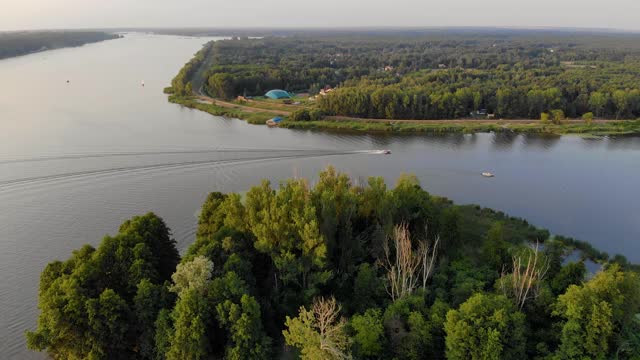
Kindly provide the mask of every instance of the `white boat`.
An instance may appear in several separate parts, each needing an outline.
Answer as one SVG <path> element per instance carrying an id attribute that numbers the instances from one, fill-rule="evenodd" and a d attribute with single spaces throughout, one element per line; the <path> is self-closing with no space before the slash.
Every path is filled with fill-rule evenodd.
<path id="1" fill-rule="evenodd" d="M 482 172 L 482 176 L 487 177 L 494 177 L 495 175 L 493 173 L 489 172 Z"/>
<path id="2" fill-rule="evenodd" d="M 387 155 L 391 154 L 391 150 L 375 150 L 374 153 L 376 154 Z"/>

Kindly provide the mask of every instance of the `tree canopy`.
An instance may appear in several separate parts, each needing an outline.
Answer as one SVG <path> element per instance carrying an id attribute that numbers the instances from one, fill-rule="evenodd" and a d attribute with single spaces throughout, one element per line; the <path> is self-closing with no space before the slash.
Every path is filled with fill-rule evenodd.
<path id="1" fill-rule="evenodd" d="M 53 261 L 41 274 L 38 328 L 26 333 L 28 348 L 47 352 L 53 359 L 262 359 L 299 357 L 305 359 L 552 359 L 601 358 L 634 359 L 640 355 L 640 283 L 636 267 L 621 256 L 610 257 L 577 240 L 555 236 L 520 219 L 476 206 L 460 206 L 424 191 L 415 176 L 403 174 L 392 189 L 380 178 L 371 178 L 361 186 L 333 168 L 325 169 L 312 185 L 304 179 L 287 180 L 274 187 L 267 180 L 243 194 L 211 193 L 202 205 L 195 240 L 180 258 L 166 223 L 152 213 L 125 221 L 115 236 L 106 236 L 97 248 L 87 245 L 77 250 L 65 261 Z M 584 258 L 598 261 L 603 268 L 588 281 L 583 262 L 565 262 L 565 254 L 580 248 Z"/>

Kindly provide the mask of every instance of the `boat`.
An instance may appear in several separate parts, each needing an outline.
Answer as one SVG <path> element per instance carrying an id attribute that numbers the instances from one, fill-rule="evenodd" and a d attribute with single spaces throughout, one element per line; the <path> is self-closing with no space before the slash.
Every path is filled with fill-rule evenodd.
<path id="1" fill-rule="evenodd" d="M 275 117 L 266 121 L 266 125 L 270 126 L 271 127 L 277 126 L 283 119 L 280 117 Z"/>
<path id="2" fill-rule="evenodd" d="M 373 152 L 374 154 L 387 155 L 391 154 L 391 150 L 374 150 Z"/>
<path id="3" fill-rule="evenodd" d="M 489 172 L 482 172 L 482 176 L 485 177 L 494 177 L 495 175 L 493 173 Z"/>

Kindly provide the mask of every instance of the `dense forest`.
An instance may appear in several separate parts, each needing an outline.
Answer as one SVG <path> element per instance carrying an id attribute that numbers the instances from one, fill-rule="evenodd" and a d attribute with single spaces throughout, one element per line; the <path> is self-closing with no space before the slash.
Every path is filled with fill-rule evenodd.
<path id="1" fill-rule="evenodd" d="M 402 175 L 391 190 L 381 178 L 370 178 L 366 184 L 357 185 L 345 175 L 328 167 L 313 186 L 303 179 L 287 180 L 275 188 L 267 180 L 243 194 L 210 193 L 201 210 L 195 242 L 180 257 L 166 223 L 152 213 L 126 221 L 115 236 L 106 236 L 97 248 L 87 245 L 75 251 L 68 260 L 51 262 L 41 274 L 39 305 L 41 311 L 36 331 L 26 333 L 29 348 L 44 351 L 55 359 L 460 359 L 637 359 L 640 355 L 640 282 L 636 268 L 620 256 L 612 258 L 582 242 L 557 236 L 499 212 L 474 206 L 457 206 L 422 189 L 414 175 Z M 597 259 L 603 268 L 593 276 L 586 273 L 585 258 Z M 584 259 L 569 263 L 565 257 L 579 248 Z"/>
<path id="2" fill-rule="evenodd" d="M 540 118 L 543 113 L 559 118 L 586 116 L 590 118 L 634 119 L 640 117 L 640 36 L 629 34 L 558 33 L 529 31 L 515 32 L 432 32 L 411 33 L 373 33 L 299 34 L 251 39 L 246 37 L 208 43 L 190 64 L 192 69 L 205 68 L 194 80 L 195 71 L 183 71 L 174 79 L 173 86 L 178 94 L 185 94 L 184 90 L 189 82 L 198 81 L 205 92 L 214 97 L 229 99 L 239 95 L 260 96 L 270 89 L 279 88 L 289 91 L 316 94 L 323 88 L 333 87 L 337 90 L 319 98 L 318 106 L 324 113 L 371 118 L 396 119 L 444 119 L 463 118 L 491 113 L 498 118 Z"/>
<path id="3" fill-rule="evenodd" d="M 0 32 L 0 59 L 23 55 L 35 52 L 66 47 L 73 47 L 80 46 L 85 44 L 118 38 L 118 35 L 101 32 L 87 31 L 24 31 L 22 32 Z"/>

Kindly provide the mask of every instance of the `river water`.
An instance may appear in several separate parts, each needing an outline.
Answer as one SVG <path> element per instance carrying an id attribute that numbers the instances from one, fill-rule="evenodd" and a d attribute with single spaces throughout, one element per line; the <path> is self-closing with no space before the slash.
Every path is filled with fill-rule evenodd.
<path id="1" fill-rule="evenodd" d="M 583 239 L 610 253 L 621 253 L 640 263 L 640 138 L 583 139 L 578 137 L 547 137 L 482 134 L 469 135 L 419 136 L 384 134 L 372 135 L 271 129 L 232 119 L 223 119 L 168 103 L 162 89 L 179 69 L 209 38 L 187 38 L 129 33 L 125 38 L 71 49 L 63 49 L 0 61 L 0 274 L 0 352 L 3 358 L 43 358 L 42 354 L 26 351 L 23 332 L 35 328 L 39 274 L 47 263 L 68 258 L 72 250 L 86 243 L 97 245 L 104 235 L 116 233 L 119 223 L 134 215 L 154 211 L 165 219 L 183 251 L 194 239 L 197 212 L 209 191 L 244 191 L 264 178 L 276 181 L 293 176 L 313 177 L 330 163 L 362 183 L 368 175 L 384 176 L 391 185 L 402 171 L 415 173 L 429 192 L 448 197 L 459 203 L 474 203 L 501 210 L 557 233 Z M 391 149 L 393 155 L 372 155 L 362 150 Z M 482 171 L 492 171 L 498 176 L 490 179 L 479 176 Z"/>

